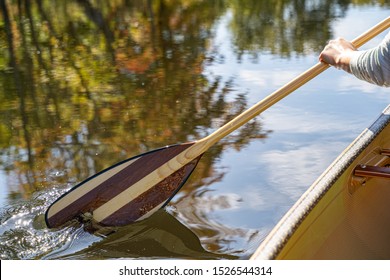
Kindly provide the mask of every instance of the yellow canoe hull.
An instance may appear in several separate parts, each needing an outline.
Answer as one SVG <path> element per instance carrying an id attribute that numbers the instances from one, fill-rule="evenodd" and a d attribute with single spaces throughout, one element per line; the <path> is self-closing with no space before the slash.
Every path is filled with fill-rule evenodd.
<path id="1" fill-rule="evenodd" d="M 286 214 L 270 233 L 253 255 L 251 259 L 390 259 L 390 179 L 382 177 L 390 176 L 390 122 L 390 105 L 370 127 L 366 129 L 355 140 L 312 185 Z M 364 170 L 370 168 L 374 171 L 365 173 Z M 363 170 L 362 175 L 357 171 Z"/>

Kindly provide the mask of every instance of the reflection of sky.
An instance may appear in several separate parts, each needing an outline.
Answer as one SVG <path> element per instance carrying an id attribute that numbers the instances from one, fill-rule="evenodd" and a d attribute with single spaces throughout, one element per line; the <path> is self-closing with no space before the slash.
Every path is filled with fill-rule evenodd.
<path id="1" fill-rule="evenodd" d="M 389 16 L 389 11 L 383 8 L 378 7 L 376 8 L 371 8 L 363 7 L 359 9 L 348 9 L 346 17 L 342 19 L 335 22 L 333 28 L 333 33 L 335 37 L 343 37 L 349 40 L 351 40 L 359 35 L 363 31 L 376 24 L 384 19 Z M 384 33 L 371 40 L 364 45 L 362 49 L 374 47 L 378 43 L 379 43 L 384 36 Z"/>

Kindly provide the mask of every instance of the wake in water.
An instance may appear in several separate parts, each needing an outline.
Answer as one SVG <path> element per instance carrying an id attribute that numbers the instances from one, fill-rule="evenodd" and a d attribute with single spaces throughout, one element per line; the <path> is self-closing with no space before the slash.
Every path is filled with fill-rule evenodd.
<path id="1" fill-rule="evenodd" d="M 49 191 L 45 190 L 34 194 L 31 199 L 27 201 L 23 200 L 5 208 L 1 209 L 0 216 L 0 259 L 35 259 L 50 258 L 50 255 L 58 251 L 67 250 L 77 238 L 84 233 L 81 225 L 77 225 L 60 229 L 48 229 L 45 224 L 44 215 L 47 208 L 54 199 L 67 190 L 55 188 Z"/>

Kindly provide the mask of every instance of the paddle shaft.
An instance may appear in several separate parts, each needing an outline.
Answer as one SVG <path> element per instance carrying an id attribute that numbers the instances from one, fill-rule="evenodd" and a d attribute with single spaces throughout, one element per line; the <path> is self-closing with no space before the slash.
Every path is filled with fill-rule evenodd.
<path id="1" fill-rule="evenodd" d="M 192 148 L 194 154 L 190 156 L 194 158 L 203 153 L 209 148 L 217 142 L 252 119 L 282 99 L 330 67 L 327 63 L 318 62 L 318 63 L 265 98 L 227 123 L 223 126 L 208 136 L 198 141 Z M 350 42 L 357 48 L 359 47 L 390 27 L 390 17 L 388 17 Z"/>

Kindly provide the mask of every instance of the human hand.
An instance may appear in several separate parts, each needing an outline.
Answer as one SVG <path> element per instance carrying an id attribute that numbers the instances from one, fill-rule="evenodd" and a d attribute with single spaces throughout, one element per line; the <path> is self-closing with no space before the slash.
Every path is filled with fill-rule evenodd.
<path id="1" fill-rule="evenodd" d="M 358 50 L 349 42 L 342 38 L 338 38 L 329 42 L 319 56 L 319 60 L 326 63 L 331 65 L 339 69 L 342 69 L 350 73 L 350 60 L 352 56 L 353 52 Z"/>

